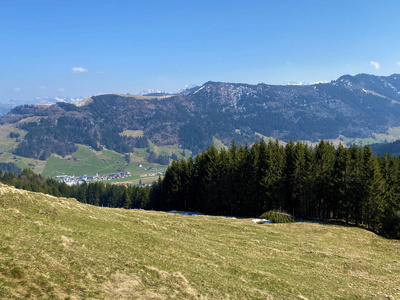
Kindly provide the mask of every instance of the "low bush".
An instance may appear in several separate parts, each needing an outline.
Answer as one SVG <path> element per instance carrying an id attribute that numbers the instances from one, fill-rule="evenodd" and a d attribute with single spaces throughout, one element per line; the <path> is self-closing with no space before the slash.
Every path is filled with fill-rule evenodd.
<path id="1" fill-rule="evenodd" d="M 268 211 L 264 213 L 260 216 L 260 218 L 269 220 L 270 221 L 273 223 L 290 223 L 295 222 L 295 219 L 289 214 L 284 212 L 273 210 L 272 211 Z"/>

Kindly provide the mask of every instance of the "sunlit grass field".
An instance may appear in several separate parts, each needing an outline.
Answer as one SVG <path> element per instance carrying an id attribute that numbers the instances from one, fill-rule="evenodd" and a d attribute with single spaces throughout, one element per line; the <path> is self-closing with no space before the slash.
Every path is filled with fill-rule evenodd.
<path id="1" fill-rule="evenodd" d="M 64 158 L 53 155 L 48 159 L 42 174 L 45 177 L 54 177 L 60 175 L 72 175 L 79 176 L 84 175 L 105 174 L 116 173 L 122 171 L 129 171 L 132 175 L 131 177 L 114 180 L 111 182 L 126 182 L 136 184 L 138 184 L 142 174 L 157 172 L 162 172 L 166 170 L 166 166 L 152 163 L 148 163 L 143 160 L 139 160 L 133 155 L 131 155 L 131 161 L 128 165 L 125 160 L 124 155 L 110 150 L 105 149 L 101 151 L 92 151 L 88 146 L 79 145 L 79 150 L 72 155 Z M 144 170 L 144 168 L 151 168 L 149 167 L 157 168 L 157 171 L 152 171 Z M 157 176 L 150 181 L 157 180 Z M 143 167 L 138 167 L 139 163 Z M 147 178 L 145 181 L 148 182 Z"/>
<path id="2" fill-rule="evenodd" d="M 400 299 L 400 241 L 388 240 L 359 228 L 304 223 L 274 224 L 261 225 L 252 223 L 251 219 L 236 219 L 206 216 L 186 216 L 163 212 L 101 208 L 79 203 L 73 199 L 58 198 L 19 190 L 0 184 L 0 299 L 9 299 L 179 299 Z"/>
<path id="3" fill-rule="evenodd" d="M 57 175 L 63 175 L 63 174 L 79 176 L 87 174 L 102 174 L 115 173 L 126 165 L 123 155 L 117 153 L 109 150 L 104 150 L 96 153 L 85 146 L 79 145 L 79 149 L 72 155 L 67 158 L 63 158 L 52 155 L 47 161 L 46 166 L 42 174 L 44 177 L 53 177 Z"/>

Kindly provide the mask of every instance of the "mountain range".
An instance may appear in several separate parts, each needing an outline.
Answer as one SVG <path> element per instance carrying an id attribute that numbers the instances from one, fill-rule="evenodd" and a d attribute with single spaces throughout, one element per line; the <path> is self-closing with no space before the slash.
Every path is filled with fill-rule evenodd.
<path id="1" fill-rule="evenodd" d="M 177 94 L 152 94 L 145 96 L 110 94 L 95 96 L 73 103 L 58 102 L 51 105 L 26 105 L 16 107 L 0 119 L 0 125 L 8 124 L 28 132 L 12 152 L 22 156 L 45 159 L 54 153 L 64 156 L 76 151 L 76 144 L 86 144 L 98 150 L 104 147 L 122 153 L 131 152 L 140 138 L 126 133 L 134 131 L 139 133 L 158 146 L 177 144 L 196 153 L 209 146 L 215 138 L 227 145 L 234 139 L 239 143 L 252 142 L 261 136 L 287 141 L 291 139 L 315 142 L 321 139 L 335 139 L 345 141 L 349 139 L 394 140 L 400 136 L 395 129 L 400 126 L 400 75 L 380 76 L 360 74 L 355 76 L 345 75 L 331 82 L 306 85 L 269 85 L 264 83 L 255 85 L 236 83 L 208 82 L 199 87 L 194 87 Z"/>

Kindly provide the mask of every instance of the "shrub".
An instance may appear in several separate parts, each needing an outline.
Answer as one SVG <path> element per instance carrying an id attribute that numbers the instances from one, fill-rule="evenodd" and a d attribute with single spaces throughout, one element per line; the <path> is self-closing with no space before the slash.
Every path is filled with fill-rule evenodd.
<path id="1" fill-rule="evenodd" d="M 295 222 L 295 219 L 289 214 L 284 212 L 273 210 L 272 211 L 268 211 L 264 213 L 259 217 L 265 219 L 266 219 L 272 222 L 273 223 L 290 223 Z"/>

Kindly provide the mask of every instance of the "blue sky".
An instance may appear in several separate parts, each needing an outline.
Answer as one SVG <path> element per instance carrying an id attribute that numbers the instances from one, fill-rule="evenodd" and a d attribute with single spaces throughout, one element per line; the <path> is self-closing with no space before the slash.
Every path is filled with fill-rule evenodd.
<path id="1" fill-rule="evenodd" d="M 143 90 L 154 88 L 172 92 L 188 84 L 202 84 L 208 81 L 281 84 L 292 81 L 301 82 L 330 81 L 344 74 L 366 73 L 380 75 L 400 74 L 400 1 L 347 0 L 303 1 L 241 1 L 231 0 L 131 1 L 115 0 L 111 1 L 69 0 L 0 0 L 0 103 L 8 102 L 12 99 L 19 102 L 32 102 L 38 97 L 90 96 L 102 93 L 137 93 Z"/>

